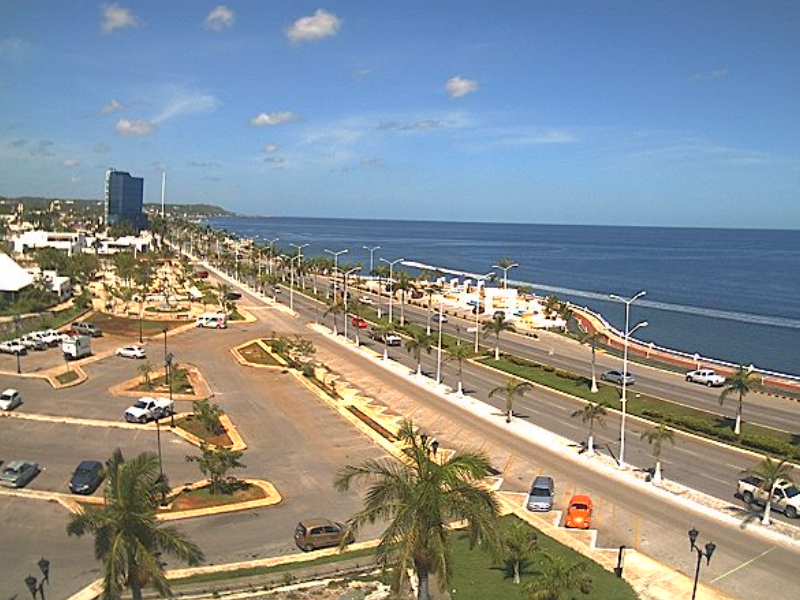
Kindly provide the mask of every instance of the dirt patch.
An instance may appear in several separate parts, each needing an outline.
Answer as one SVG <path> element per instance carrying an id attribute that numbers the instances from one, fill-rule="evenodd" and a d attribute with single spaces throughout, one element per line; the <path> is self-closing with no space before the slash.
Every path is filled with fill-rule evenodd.
<path id="1" fill-rule="evenodd" d="M 169 394 L 169 385 L 166 376 L 162 375 L 151 379 L 149 384 L 141 383 L 130 389 L 137 392 L 164 394 Z M 189 381 L 189 371 L 182 369 L 176 369 L 172 375 L 173 379 L 173 394 L 194 395 L 194 390 Z"/>
<path id="2" fill-rule="evenodd" d="M 99 312 L 90 316 L 87 320 L 87 322 L 97 325 L 105 334 L 127 336 L 126 337 L 138 336 L 139 332 L 139 318 L 123 318 Z M 144 319 L 141 324 L 143 337 L 148 337 L 163 333 L 165 327 L 169 330 L 186 324 L 187 320 L 178 321 L 174 320 L 152 320 Z"/>
<path id="3" fill-rule="evenodd" d="M 71 382 L 79 378 L 79 374 L 74 371 L 70 371 L 63 373 L 56 376 L 56 380 L 61 384 L 66 384 Z"/>
<path id="4" fill-rule="evenodd" d="M 232 446 L 233 442 L 226 432 L 219 434 L 215 434 L 207 430 L 201 422 L 195 419 L 191 415 L 184 418 L 174 420 L 176 427 L 178 427 L 202 440 L 217 446 L 229 447 Z"/>
<path id="5" fill-rule="evenodd" d="M 182 492 L 173 500 L 170 509 L 172 512 L 192 510 L 238 503 L 261 499 L 266 497 L 264 490 L 257 486 L 245 483 L 242 483 L 240 488 L 229 494 L 218 493 L 212 495 L 210 486 Z"/>
<path id="6" fill-rule="evenodd" d="M 275 366 L 281 366 L 279 362 L 257 342 L 254 342 L 237 350 L 242 357 L 248 362 L 256 364 Z"/>

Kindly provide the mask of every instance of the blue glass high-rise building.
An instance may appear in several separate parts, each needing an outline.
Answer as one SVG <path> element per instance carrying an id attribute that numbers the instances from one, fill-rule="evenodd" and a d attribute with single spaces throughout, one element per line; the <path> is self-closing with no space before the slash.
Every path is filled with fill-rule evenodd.
<path id="1" fill-rule="evenodd" d="M 106 171 L 105 190 L 105 221 L 107 226 L 117 225 L 125 223 L 137 231 L 147 228 L 148 224 L 147 216 L 143 211 L 143 197 L 144 179 L 132 176 L 126 172 L 110 169 Z"/>

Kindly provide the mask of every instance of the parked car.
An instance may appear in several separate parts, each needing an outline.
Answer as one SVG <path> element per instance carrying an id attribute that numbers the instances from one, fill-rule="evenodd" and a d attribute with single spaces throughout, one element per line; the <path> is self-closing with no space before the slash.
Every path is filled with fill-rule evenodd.
<path id="1" fill-rule="evenodd" d="M 28 353 L 26 347 L 17 340 L 10 340 L 5 342 L 0 343 L 0 353 L 4 353 L 16 355 L 24 355 Z"/>
<path id="2" fill-rule="evenodd" d="M 0 485 L 5 487 L 20 488 L 28 484 L 40 471 L 38 464 L 35 462 L 27 460 L 15 460 L 8 463 L 0 474 Z"/>
<path id="3" fill-rule="evenodd" d="M 338 546 L 344 538 L 346 544 L 350 544 L 355 540 L 354 535 L 348 531 L 344 524 L 320 518 L 313 518 L 299 522 L 295 530 L 294 538 L 298 547 L 307 552 L 320 548 Z"/>
<path id="4" fill-rule="evenodd" d="M 353 316 L 351 320 L 352 325 L 361 329 L 364 329 L 368 327 L 368 325 L 367 321 L 360 317 L 354 316 Z"/>
<path id="5" fill-rule="evenodd" d="M 726 380 L 723 376 L 716 374 L 715 370 L 707 369 L 700 369 L 686 373 L 686 381 L 701 384 L 710 387 L 720 387 L 724 385 Z"/>
<path id="6" fill-rule="evenodd" d="M 54 346 L 58 345 L 61 341 L 61 334 L 55 331 L 51 330 L 41 331 L 35 332 L 31 334 L 39 339 L 45 343 L 49 346 Z"/>
<path id="7" fill-rule="evenodd" d="M 553 478 L 549 476 L 537 476 L 533 482 L 528 497 L 526 505 L 528 510 L 546 512 L 552 510 L 555 494 L 555 488 Z"/>
<path id="8" fill-rule="evenodd" d="M 593 508 L 593 504 L 591 498 L 587 495 L 574 495 L 569 502 L 565 520 L 565 527 L 570 528 L 587 529 L 591 527 L 591 519 Z"/>
<path id="9" fill-rule="evenodd" d="M 372 305 L 374 302 L 371 297 L 366 295 L 361 295 L 363 296 L 359 297 L 359 301 L 360 303 L 368 305 Z"/>
<path id="10" fill-rule="evenodd" d="M 85 335 L 78 335 L 76 336 L 69 336 L 63 341 L 61 347 L 65 360 L 76 360 L 92 355 L 91 344 L 91 338 Z"/>
<path id="11" fill-rule="evenodd" d="M 204 328 L 225 329 L 227 326 L 226 320 L 227 320 L 225 313 L 205 313 L 196 318 L 196 326 Z"/>
<path id="12" fill-rule="evenodd" d="M 241 299 L 242 295 L 240 292 L 236 291 L 231 291 L 226 293 L 226 299 L 229 300 L 233 301 Z"/>
<path id="13" fill-rule="evenodd" d="M 448 318 L 444 315 L 434 314 L 432 318 L 433 322 L 437 323 L 441 321 L 441 323 L 445 323 L 448 322 Z"/>
<path id="14" fill-rule="evenodd" d="M 12 410 L 16 407 L 22 404 L 22 398 L 20 393 L 18 390 L 9 388 L 0 393 L 0 410 Z"/>
<path id="15" fill-rule="evenodd" d="M 772 508 L 784 513 L 788 518 L 796 518 L 800 512 L 800 491 L 796 485 L 786 480 L 779 480 L 773 488 L 772 501 Z M 738 480 L 737 491 L 744 501 L 749 504 L 753 503 L 765 505 L 769 494 L 765 487 L 765 481 L 757 476 L 750 475 Z"/>
<path id="16" fill-rule="evenodd" d="M 608 382 L 617 384 L 622 385 L 624 379 L 626 385 L 630 385 L 634 384 L 636 380 L 634 376 L 629 372 L 623 375 L 622 371 L 615 370 L 611 370 L 601 374 L 601 379 Z"/>
<path id="17" fill-rule="evenodd" d="M 27 334 L 19 338 L 19 342 L 24 345 L 26 349 L 31 350 L 42 351 L 47 349 L 48 345 L 43 341 L 37 337 L 31 334 Z"/>
<path id="18" fill-rule="evenodd" d="M 201 279 L 205 279 L 209 277 L 209 272 L 204 270 L 200 271 L 199 270 L 196 274 L 197 277 Z"/>
<path id="19" fill-rule="evenodd" d="M 116 350 L 116 355 L 122 357 L 127 358 L 142 359 L 146 357 L 146 350 L 144 347 L 136 345 L 130 345 L 128 346 L 121 347 Z"/>
<path id="20" fill-rule="evenodd" d="M 99 486 L 102 482 L 105 476 L 104 466 L 101 462 L 94 460 L 85 460 L 80 463 L 75 470 L 69 482 L 69 488 L 72 493 L 87 495 L 92 494 Z"/>
<path id="21" fill-rule="evenodd" d="M 146 423 L 150 421 L 174 414 L 174 402 L 167 398 L 162 398 L 142 397 L 126 410 L 124 414 L 125 420 L 132 423 Z"/>
<path id="22" fill-rule="evenodd" d="M 379 333 L 373 333 L 372 335 L 373 339 L 380 343 L 384 343 L 388 346 L 398 346 L 402 345 L 402 339 L 399 335 L 392 333 L 383 334 Z"/>
<path id="23" fill-rule="evenodd" d="M 71 326 L 72 331 L 74 331 L 80 334 L 89 336 L 90 337 L 101 337 L 103 334 L 101 329 L 95 325 L 90 323 L 84 322 L 74 322 Z"/>

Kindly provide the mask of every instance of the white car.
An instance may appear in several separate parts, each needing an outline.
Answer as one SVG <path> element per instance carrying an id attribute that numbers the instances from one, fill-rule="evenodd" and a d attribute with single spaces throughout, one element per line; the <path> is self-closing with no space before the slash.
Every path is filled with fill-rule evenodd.
<path id="1" fill-rule="evenodd" d="M 374 303 L 371 297 L 369 296 L 364 295 L 359 298 L 359 302 L 363 303 L 361 304 L 371 305 Z"/>
<path id="2" fill-rule="evenodd" d="M 31 335 L 38 338 L 49 346 L 54 346 L 58 345 L 61 341 L 61 334 L 55 331 L 51 330 L 35 332 Z"/>
<path id="3" fill-rule="evenodd" d="M 686 381 L 701 384 L 710 387 L 722 387 L 725 383 L 725 377 L 717 374 L 712 369 L 701 369 L 687 372 L 685 376 Z"/>
<path id="4" fill-rule="evenodd" d="M 146 350 L 144 347 L 136 345 L 131 345 L 123 347 L 116 349 L 116 355 L 122 357 L 127 358 L 142 359 L 146 357 Z"/>
<path id="5" fill-rule="evenodd" d="M 12 410 L 16 407 L 22 404 L 22 398 L 20 393 L 18 390 L 9 388 L 0 393 L 0 410 Z"/>
<path id="6" fill-rule="evenodd" d="M 18 355 L 27 353 L 26 347 L 18 340 L 12 340 L 0 343 L 0 353 L 4 353 Z"/>

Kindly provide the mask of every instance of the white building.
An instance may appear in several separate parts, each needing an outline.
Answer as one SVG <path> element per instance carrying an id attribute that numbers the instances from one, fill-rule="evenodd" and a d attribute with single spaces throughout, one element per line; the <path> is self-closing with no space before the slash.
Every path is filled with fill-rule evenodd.
<path id="1" fill-rule="evenodd" d="M 119 252 L 132 251 L 135 253 L 147 252 L 152 244 L 152 238 L 149 234 L 137 237 L 135 236 L 128 236 L 117 238 L 97 238 L 89 237 L 84 252 L 91 253 L 97 252 L 100 255 L 112 255 Z"/>
<path id="2" fill-rule="evenodd" d="M 51 248 L 66 252 L 68 256 L 82 252 L 85 247 L 86 240 L 84 233 L 62 232 L 51 232 L 35 230 L 23 232 L 13 238 L 14 252 L 19 255 L 23 255 L 32 250 L 47 248 Z"/>
<path id="3" fill-rule="evenodd" d="M 23 289 L 34 283 L 34 276 L 21 267 L 10 257 L 4 253 L 0 253 L 0 293 L 13 298 Z"/>

